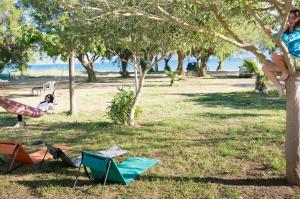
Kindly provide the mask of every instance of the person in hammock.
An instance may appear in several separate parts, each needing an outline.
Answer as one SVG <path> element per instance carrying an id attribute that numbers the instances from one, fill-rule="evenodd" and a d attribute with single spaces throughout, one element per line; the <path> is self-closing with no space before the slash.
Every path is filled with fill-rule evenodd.
<path id="1" fill-rule="evenodd" d="M 23 116 L 34 117 L 36 118 L 44 115 L 44 113 L 52 109 L 53 108 L 54 94 L 47 94 L 44 99 L 44 101 L 40 102 L 36 108 L 20 103 L 2 96 L 0 96 L 0 106 L 9 112 L 17 115 L 18 121 L 16 125 L 14 126 L 17 127 L 23 126 L 26 124 L 23 120 Z"/>
<path id="2" fill-rule="evenodd" d="M 47 94 L 44 99 L 44 101 L 40 102 L 36 108 L 45 113 L 49 111 L 50 110 L 52 110 L 54 99 L 54 98 L 53 94 Z M 26 125 L 26 124 L 23 120 L 23 119 L 22 115 L 18 114 L 17 117 L 18 121 L 14 127 L 18 127 Z"/>

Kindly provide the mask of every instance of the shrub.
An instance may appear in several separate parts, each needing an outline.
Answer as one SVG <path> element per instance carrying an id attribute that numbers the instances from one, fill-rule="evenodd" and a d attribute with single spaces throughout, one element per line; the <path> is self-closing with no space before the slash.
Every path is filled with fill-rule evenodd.
<path id="1" fill-rule="evenodd" d="M 107 108 L 107 112 L 106 113 L 111 120 L 116 124 L 125 124 L 129 121 L 131 107 L 135 96 L 133 91 L 123 89 L 118 89 L 119 91 L 113 98 L 110 104 Z M 139 119 L 140 114 L 142 111 L 141 107 L 137 106 L 135 113 L 135 120 Z"/>
<path id="2" fill-rule="evenodd" d="M 174 82 L 175 81 L 177 77 L 177 73 L 172 71 L 166 71 L 165 73 L 170 79 L 170 86 L 173 86 Z"/>
<path id="3" fill-rule="evenodd" d="M 267 79 L 263 73 L 261 68 L 256 61 L 244 60 L 243 63 L 244 66 L 248 68 L 249 71 L 254 73 L 256 77 L 255 88 L 255 90 L 260 91 L 266 91 L 267 89 Z"/>

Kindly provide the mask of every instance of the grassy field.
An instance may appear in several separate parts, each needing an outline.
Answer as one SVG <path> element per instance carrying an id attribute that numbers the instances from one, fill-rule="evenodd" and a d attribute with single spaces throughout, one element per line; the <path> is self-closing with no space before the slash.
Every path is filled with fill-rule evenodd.
<path id="1" fill-rule="evenodd" d="M 0 140 L 16 140 L 22 142 L 28 151 L 33 151 L 38 147 L 32 147 L 31 142 L 38 140 L 43 140 L 52 144 L 56 143 L 69 145 L 75 147 L 74 151 L 68 152 L 72 156 L 79 155 L 82 150 L 95 151 L 117 145 L 129 151 L 126 155 L 116 159 L 117 163 L 131 156 L 151 157 L 160 160 L 159 164 L 152 168 L 128 186 L 110 184 L 104 187 L 91 185 L 83 172 L 80 178 L 80 184 L 85 191 L 77 190 L 72 188 L 77 170 L 66 167 L 54 160 L 47 161 L 45 165 L 47 172 L 43 172 L 36 166 L 24 166 L 8 174 L 4 171 L 8 166 L 0 166 L 0 198 L 5 198 L 9 196 L 15 198 L 186 198 L 300 198 L 300 191 L 298 187 L 289 186 L 284 179 L 285 173 L 284 148 L 285 114 L 286 102 L 274 93 L 266 95 L 253 92 L 254 79 L 243 79 L 223 77 L 202 79 L 196 78 L 188 78 L 175 83 L 174 87 L 169 87 L 168 79 L 158 75 L 147 79 L 141 102 L 143 110 L 138 126 L 134 128 L 114 125 L 105 115 L 107 105 L 117 91 L 117 86 L 132 85 L 133 79 L 125 80 L 109 77 L 100 77 L 98 82 L 94 83 L 78 82 L 76 90 L 79 112 L 78 116 L 72 117 L 67 115 L 68 107 L 68 92 L 66 83 L 58 83 L 55 113 L 47 115 L 40 119 L 26 118 L 28 126 L 16 129 L 7 128 L 15 123 L 16 117 L 0 108 Z M 10 85 L 10 97 L 27 104 L 34 105 L 41 101 L 41 96 L 30 96 L 30 87 L 39 85 L 39 81 L 25 81 Z"/>

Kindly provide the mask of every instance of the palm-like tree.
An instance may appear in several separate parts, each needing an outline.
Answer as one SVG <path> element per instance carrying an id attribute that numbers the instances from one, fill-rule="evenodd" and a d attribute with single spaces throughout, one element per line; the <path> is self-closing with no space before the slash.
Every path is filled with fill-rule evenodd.
<path id="1" fill-rule="evenodd" d="M 249 71 L 254 73 L 256 77 L 255 88 L 255 90 L 260 91 L 266 91 L 267 89 L 267 79 L 263 73 L 261 69 L 256 61 L 244 60 L 243 59 L 243 64 Z"/>
<path id="2" fill-rule="evenodd" d="M 177 73 L 172 71 L 167 71 L 165 72 L 168 77 L 169 77 L 171 81 L 170 82 L 170 86 L 173 86 L 175 80 L 177 76 Z"/>

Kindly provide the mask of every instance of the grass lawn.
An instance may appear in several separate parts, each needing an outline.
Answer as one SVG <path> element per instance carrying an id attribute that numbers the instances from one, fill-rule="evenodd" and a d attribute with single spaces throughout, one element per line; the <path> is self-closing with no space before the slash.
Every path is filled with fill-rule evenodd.
<path id="1" fill-rule="evenodd" d="M 160 163 L 149 170 L 128 186 L 110 184 L 104 187 L 91 185 L 83 172 L 79 182 L 86 191 L 76 190 L 72 188 L 77 170 L 72 168 L 65 167 L 53 160 L 47 161 L 44 167 L 52 172 L 43 172 L 36 166 L 24 166 L 8 174 L 4 171 L 8 166 L 0 166 L 0 199 L 9 197 L 17 198 L 175 198 L 300 198 L 300 191 L 298 187 L 289 186 L 284 179 L 285 173 L 284 147 L 285 117 L 285 110 L 286 102 L 275 94 L 265 95 L 253 92 L 254 79 L 222 78 L 223 77 L 202 79 L 196 78 L 190 78 L 176 82 L 172 88 L 168 86 L 168 79 L 161 77 L 150 77 L 146 82 L 145 89 L 141 99 L 141 104 L 143 111 L 138 126 L 134 128 L 114 125 L 105 115 L 105 108 L 120 85 L 129 85 L 133 83 L 133 79 L 125 80 L 111 78 L 108 82 L 104 78 L 95 83 L 78 82 L 76 91 L 79 110 L 78 116 L 72 118 L 66 114 L 69 105 L 67 83 L 60 83 L 58 87 L 56 111 L 39 119 L 26 118 L 28 126 L 16 129 L 6 127 L 13 125 L 16 120 L 15 116 L 0 109 L 0 140 L 16 140 L 23 143 L 28 151 L 33 151 L 37 148 L 30 146 L 33 141 L 43 140 L 49 143 L 62 143 L 75 147 L 74 151 L 67 153 L 72 156 L 79 155 L 81 150 L 96 151 L 115 145 L 130 151 L 126 155 L 116 159 L 117 163 L 131 156 L 151 157 L 160 160 Z M 28 104 L 35 105 L 42 98 L 29 95 L 32 85 L 28 81 L 23 84 L 19 83 L 10 85 L 10 97 Z"/>

